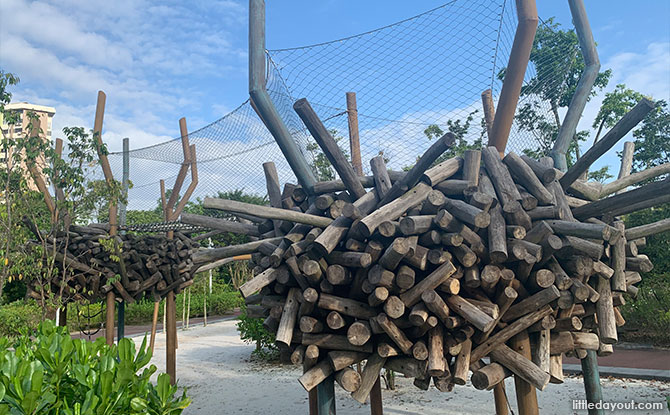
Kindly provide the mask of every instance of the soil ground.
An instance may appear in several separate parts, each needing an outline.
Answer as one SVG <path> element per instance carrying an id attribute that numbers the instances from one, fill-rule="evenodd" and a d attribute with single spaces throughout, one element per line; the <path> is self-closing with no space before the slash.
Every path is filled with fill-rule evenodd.
<path id="1" fill-rule="evenodd" d="M 178 332 L 179 348 L 177 352 L 177 375 L 180 386 L 186 386 L 193 403 L 183 414 L 188 415 L 231 414 L 289 414 L 307 414 L 307 394 L 297 381 L 302 371 L 298 367 L 273 365 L 251 361 L 250 355 L 254 347 L 241 341 L 235 327 L 236 320 L 226 320 Z M 392 415 L 483 414 L 494 412 L 492 392 L 478 391 L 470 385 L 457 387 L 451 393 L 442 393 L 432 387 L 426 392 L 419 390 L 412 385 L 411 380 L 396 376 L 396 390 L 388 390 L 383 386 L 384 413 Z M 660 411 L 638 411 L 625 413 L 646 414 L 667 414 L 666 396 L 670 395 L 670 382 L 607 378 L 602 380 L 604 401 L 621 402 L 664 402 L 664 409 Z M 586 410 L 573 410 L 572 401 L 585 399 L 582 377 L 567 377 L 563 385 L 548 385 L 545 391 L 537 393 L 541 414 L 586 414 Z M 355 401 L 336 385 L 337 411 L 341 414 L 361 415 L 370 413 L 369 405 L 362 405 Z M 153 363 L 162 371 L 165 366 L 165 336 L 161 333 L 157 337 Z M 516 413 L 513 381 L 509 378 L 506 385 L 511 405 Z"/>

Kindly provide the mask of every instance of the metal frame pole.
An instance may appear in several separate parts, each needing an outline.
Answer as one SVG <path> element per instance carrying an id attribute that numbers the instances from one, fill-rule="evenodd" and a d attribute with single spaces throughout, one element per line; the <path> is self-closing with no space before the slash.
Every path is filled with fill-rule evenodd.
<path id="1" fill-rule="evenodd" d="M 562 124 L 553 148 L 550 154 L 554 161 L 554 166 L 562 171 L 567 171 L 566 154 L 571 141 L 575 135 L 577 126 L 600 69 L 600 62 L 585 8 L 582 0 L 568 0 L 574 25 L 576 30 L 585 64 L 584 68 Z"/>
<path id="2" fill-rule="evenodd" d="M 537 8 L 535 0 L 516 0 L 518 23 L 501 91 L 488 144 L 496 147 L 501 155 L 503 155 L 509 136 L 520 94 L 535 35 L 538 22 Z"/>
<path id="3" fill-rule="evenodd" d="M 581 359 L 581 363 L 584 381 L 584 385 L 586 394 L 587 402 L 592 403 L 596 403 L 603 400 L 602 390 L 600 382 L 598 365 L 596 351 L 592 350 L 586 350 L 587 353 L 585 358 Z M 589 415 L 603 415 L 604 413 L 602 408 L 598 409 L 595 408 L 587 410 Z"/>
<path id="4" fill-rule="evenodd" d="M 249 0 L 249 89 L 250 99 L 253 107 L 276 141 L 301 185 L 308 193 L 312 193 L 316 179 L 313 172 L 309 166 L 275 107 L 266 89 L 265 25 L 265 0 Z"/>
<path id="5" fill-rule="evenodd" d="M 323 381 L 317 386 L 318 404 L 318 415 L 336 415 L 335 397 L 334 388 L 334 375 L 330 375 Z"/>
<path id="6" fill-rule="evenodd" d="M 120 201 L 119 208 L 119 226 L 126 226 L 126 220 L 127 200 L 129 184 L 129 138 L 123 138 L 123 170 L 122 177 L 123 199 L 125 200 Z M 118 308 L 117 317 L 117 339 L 119 340 L 125 337 L 125 301 L 121 301 Z M 124 234 L 125 230 L 120 232 Z"/>

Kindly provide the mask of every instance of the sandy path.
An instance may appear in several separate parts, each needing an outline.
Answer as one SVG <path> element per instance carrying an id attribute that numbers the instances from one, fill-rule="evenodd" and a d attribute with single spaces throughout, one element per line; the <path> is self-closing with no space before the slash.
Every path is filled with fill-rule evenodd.
<path id="1" fill-rule="evenodd" d="M 274 366 L 250 361 L 249 357 L 254 346 L 245 344 L 240 340 L 233 321 L 225 321 L 179 332 L 179 348 L 177 352 L 177 374 L 180 385 L 187 386 L 194 403 L 183 413 L 188 415 L 231 414 L 307 414 L 307 394 L 297 381 L 301 373 L 300 369 L 292 366 Z M 452 393 L 441 393 L 433 387 L 427 392 L 420 391 L 413 386 L 410 380 L 396 377 L 397 387 L 395 391 L 383 390 L 385 413 L 401 415 L 418 414 L 428 415 L 493 413 L 493 397 L 491 392 L 479 391 L 470 386 L 456 387 Z M 624 402 L 634 400 L 640 402 L 662 402 L 670 392 L 670 383 L 650 381 L 603 379 L 603 391 L 605 400 Z M 567 378 L 563 385 L 549 385 L 545 391 L 538 394 L 541 414 L 583 414 L 587 411 L 572 411 L 572 399 L 585 399 L 581 378 Z M 348 396 L 336 384 L 337 408 L 339 414 L 369 414 L 369 406 L 359 404 Z M 160 333 L 156 341 L 155 355 L 152 362 L 163 372 L 165 363 L 165 337 Z M 508 379 L 507 388 L 512 405 L 516 408 L 512 381 Z M 669 412 L 665 409 L 661 411 L 635 411 L 634 414 L 656 414 Z"/>

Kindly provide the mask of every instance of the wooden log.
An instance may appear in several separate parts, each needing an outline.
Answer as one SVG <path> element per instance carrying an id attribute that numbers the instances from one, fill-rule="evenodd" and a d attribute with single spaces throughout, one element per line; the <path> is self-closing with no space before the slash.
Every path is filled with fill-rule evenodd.
<path id="1" fill-rule="evenodd" d="M 646 116 L 655 106 L 654 102 L 644 97 L 638 104 L 621 118 L 614 127 L 585 153 L 579 159 L 574 165 L 570 167 L 560 180 L 561 186 L 566 189 L 579 177 L 601 156 L 611 148 Z"/>
<path id="2" fill-rule="evenodd" d="M 329 328 L 333 330 L 338 330 L 346 326 L 347 323 L 343 316 L 337 311 L 332 311 L 326 316 L 326 321 Z"/>
<path id="3" fill-rule="evenodd" d="M 404 304 L 400 298 L 392 295 L 388 297 L 384 304 L 383 310 L 390 318 L 394 319 L 398 319 L 404 315 L 405 309 Z"/>
<path id="4" fill-rule="evenodd" d="M 354 392 L 358 390 L 360 386 L 361 382 L 361 375 L 356 371 L 348 367 L 341 370 L 335 374 L 335 380 L 345 391 L 350 392 Z"/>
<path id="5" fill-rule="evenodd" d="M 303 213 L 289 210 L 251 204 L 230 200 L 214 198 L 205 198 L 203 205 L 206 208 L 217 209 L 230 212 L 239 213 L 244 213 L 268 219 L 275 219 L 284 220 L 297 223 L 302 223 L 318 227 L 324 228 L 331 224 L 332 219 L 322 217 L 311 214 Z"/>
<path id="6" fill-rule="evenodd" d="M 429 148 L 417 161 L 401 180 L 395 183 L 386 195 L 381 200 L 379 206 L 383 206 L 393 200 L 395 200 L 417 184 L 421 179 L 430 186 L 448 177 L 454 169 L 453 164 L 450 160 L 443 162 L 434 167 L 430 168 L 434 161 L 455 143 L 455 137 L 452 133 L 448 132 L 437 140 Z"/>
<path id="7" fill-rule="evenodd" d="M 478 329 L 485 332 L 495 325 L 495 320 L 467 300 L 457 295 L 452 295 L 445 300 L 450 309 L 457 313 Z"/>
<path id="8" fill-rule="evenodd" d="M 282 239 L 281 237 L 276 237 L 242 244 L 210 249 L 200 249 L 196 251 L 191 258 L 194 264 L 202 265 L 222 259 L 234 257 L 239 255 L 250 254 L 256 252 L 261 244 L 268 242 L 272 243 L 273 242 L 279 243 Z"/>
<path id="9" fill-rule="evenodd" d="M 358 346 L 362 346 L 370 339 L 372 334 L 370 326 L 368 322 L 364 320 L 360 320 L 355 322 L 350 325 L 347 331 L 347 337 L 349 341 L 352 345 Z"/>
<path id="10" fill-rule="evenodd" d="M 404 375 L 407 377 L 422 377 L 426 375 L 427 367 L 428 362 L 426 360 L 422 361 L 415 359 L 412 357 L 395 357 L 387 360 L 384 366 L 385 368 Z"/>
<path id="11" fill-rule="evenodd" d="M 670 192 L 670 177 L 661 181 L 648 184 L 630 191 L 599 200 L 580 207 L 574 208 L 572 212 L 575 218 L 582 220 L 605 214 L 618 215 L 632 212 L 639 209 L 643 209 L 647 207 L 647 202 L 652 201 L 652 205 L 664 200 L 664 199 Z"/>
<path id="12" fill-rule="evenodd" d="M 512 372 L 507 369 L 498 363 L 493 362 L 474 371 L 471 377 L 471 381 L 474 387 L 479 390 L 490 390 L 494 388 L 494 386 L 500 384 L 506 377 L 512 376 Z"/>
<path id="13" fill-rule="evenodd" d="M 560 297 L 559 289 L 552 285 L 548 288 L 544 289 L 512 306 L 506 312 L 501 319 L 504 322 L 514 321 L 520 317 L 539 309 Z"/>
<path id="14" fill-rule="evenodd" d="M 305 372 L 298 380 L 303 387 L 304 387 L 306 391 L 310 391 L 322 382 L 329 376 L 334 372 L 328 360 L 323 360 L 317 364 L 310 369 Z"/>
<path id="15" fill-rule="evenodd" d="M 304 333 L 319 333 L 323 331 L 323 324 L 320 320 L 313 317 L 307 316 L 303 316 L 300 318 L 299 325 L 300 331 Z"/>
<path id="16" fill-rule="evenodd" d="M 490 260 L 494 263 L 503 263 L 508 259 L 506 240 L 506 230 L 505 220 L 502 214 L 502 208 L 499 206 L 495 206 L 490 211 L 490 223 L 487 230 L 488 234 L 488 251 Z"/>
<path id="17" fill-rule="evenodd" d="M 390 220 L 396 220 L 405 212 L 409 209 L 422 203 L 428 194 L 432 189 L 424 183 L 419 183 L 411 189 L 392 201 L 387 203 L 362 219 L 357 226 L 357 233 L 364 238 L 368 238 L 377 228 L 382 222 Z"/>
<path id="18" fill-rule="evenodd" d="M 288 293 L 285 305 L 284 305 L 276 335 L 276 342 L 285 346 L 288 347 L 290 346 L 294 328 L 296 324 L 298 309 L 300 304 L 299 299 L 301 293 L 299 288 L 291 288 Z"/>
<path id="19" fill-rule="evenodd" d="M 350 343 L 349 342 L 346 335 L 327 334 L 312 334 L 306 333 L 302 335 L 302 345 L 317 345 L 320 349 L 337 350 L 351 351 L 368 353 L 372 353 L 372 346 L 370 343 L 363 346 L 355 346 Z"/>
<path id="20" fill-rule="evenodd" d="M 467 377 L 470 365 L 470 357 L 472 345 L 472 341 L 468 339 L 461 343 L 462 345 L 461 350 L 456 357 L 454 365 L 453 374 L 453 380 L 455 384 L 460 385 L 466 385 Z"/>
<path id="21" fill-rule="evenodd" d="M 477 266 L 472 266 L 465 269 L 463 277 L 463 282 L 465 287 L 472 288 L 477 288 L 481 286 L 481 279 L 479 269 Z"/>
<path id="22" fill-rule="evenodd" d="M 640 272 L 649 272 L 653 269 L 653 265 L 649 259 L 646 255 L 639 255 L 636 257 L 627 257 L 625 260 L 625 264 L 626 270 Z"/>
<path id="23" fill-rule="evenodd" d="M 503 162 L 507 165 L 512 175 L 516 178 L 518 182 L 526 188 L 528 192 L 536 198 L 541 205 L 550 205 L 556 202 L 555 201 L 553 194 L 547 190 L 528 164 L 520 157 L 511 151 L 503 158 Z"/>
<path id="24" fill-rule="evenodd" d="M 410 289 L 399 295 L 400 298 L 404 303 L 406 307 L 411 307 L 418 302 L 423 292 L 429 290 L 435 289 L 448 279 L 456 270 L 451 262 L 446 263 L 441 265 L 434 271 Z"/>
<path id="25" fill-rule="evenodd" d="M 373 174 L 375 184 L 375 188 L 379 197 L 382 198 L 389 192 L 392 186 L 391 180 L 386 169 L 386 165 L 384 161 L 383 156 L 379 155 L 380 156 L 373 157 L 370 161 L 371 170 Z"/>
<path id="26" fill-rule="evenodd" d="M 446 199 L 445 207 L 453 216 L 466 223 L 478 228 L 485 228 L 489 226 L 490 222 L 490 215 L 478 208 L 460 200 L 450 199 Z"/>
<path id="27" fill-rule="evenodd" d="M 375 307 L 384 303 L 389 295 L 389 290 L 385 287 L 380 286 L 375 288 L 372 293 L 368 297 L 368 303 L 371 307 Z"/>
<path id="28" fill-rule="evenodd" d="M 448 179 L 440 182 L 435 185 L 434 189 L 442 193 L 447 196 L 459 196 L 464 194 L 468 189 L 473 189 L 469 182 L 465 180 L 455 179 Z"/>
<path id="29" fill-rule="evenodd" d="M 322 293 L 319 297 L 318 303 L 318 307 L 323 308 L 321 309 L 336 311 L 342 314 L 357 318 L 366 319 L 373 317 L 377 314 L 373 309 L 366 304 L 346 298 L 337 297 L 329 294 Z"/>
<path id="30" fill-rule="evenodd" d="M 474 187 L 478 186 L 479 180 L 479 175 L 481 160 L 481 151 L 477 150 L 466 150 L 463 155 L 463 170 L 462 174 L 463 180 L 467 181 L 469 185 Z"/>
<path id="31" fill-rule="evenodd" d="M 563 377 L 563 372 L 562 355 L 551 355 L 550 358 L 550 374 L 551 378 L 550 382 L 555 384 L 559 384 L 563 383 L 564 375 Z"/>
<path id="32" fill-rule="evenodd" d="M 618 340 L 618 336 L 616 326 L 614 311 L 611 288 L 609 280 L 601 276 L 598 277 L 597 290 L 599 294 L 599 298 L 596 304 L 596 313 L 598 320 L 599 337 L 601 342 L 607 344 L 615 344 Z"/>
<path id="33" fill-rule="evenodd" d="M 532 350 L 532 362 L 536 365 L 544 372 L 549 373 L 551 364 L 550 361 L 550 329 L 545 329 L 538 332 L 534 343 L 531 344 Z"/>
<path id="34" fill-rule="evenodd" d="M 274 282 L 279 272 L 278 269 L 272 268 L 268 268 L 260 274 L 256 276 L 252 279 L 243 284 L 239 289 L 243 297 L 245 298 L 254 293 Z"/>
<path id="35" fill-rule="evenodd" d="M 446 199 L 444 195 L 441 191 L 437 190 L 432 190 L 427 196 L 421 208 L 421 215 L 435 215 L 444 204 Z"/>
<path id="36" fill-rule="evenodd" d="M 480 344 L 477 348 L 472 351 L 470 362 L 473 363 L 489 354 L 489 352 L 499 345 L 504 343 L 515 335 L 524 330 L 537 321 L 552 313 L 553 309 L 547 305 L 540 309 L 525 315 L 507 326 Z"/>
<path id="37" fill-rule="evenodd" d="M 307 99 L 303 98 L 294 103 L 293 108 L 299 116 L 338 174 L 342 180 L 350 194 L 357 199 L 361 197 L 365 194 L 365 190 L 361 184 L 355 171 L 344 155 L 334 139 L 312 108 Z"/>
<path id="38" fill-rule="evenodd" d="M 189 224 L 223 231 L 253 236 L 261 236 L 256 225 L 241 223 L 228 220 L 193 214 L 185 213 L 181 213 L 180 222 Z"/>
<path id="39" fill-rule="evenodd" d="M 365 367 L 361 375 L 361 382 L 359 387 L 356 391 L 352 393 L 352 397 L 360 403 L 365 403 L 366 400 L 379 376 L 380 371 L 386 362 L 386 358 L 383 358 L 376 353 L 373 353 L 368 359 Z"/>
<path id="40" fill-rule="evenodd" d="M 326 259 L 329 264 L 336 264 L 344 267 L 353 268 L 366 268 L 370 266 L 372 262 L 372 258 L 369 253 L 361 252 L 351 252 L 333 251 L 328 255 Z"/>
<path id="41" fill-rule="evenodd" d="M 613 193 L 618 193 L 630 186 L 664 174 L 670 173 L 670 163 L 666 163 L 660 165 L 648 168 L 642 171 L 621 177 L 619 179 L 603 185 L 598 198 L 602 198 Z M 625 163 L 622 160 L 622 169 Z"/>
<path id="42" fill-rule="evenodd" d="M 650 224 L 629 228 L 625 230 L 625 235 L 627 240 L 630 241 L 670 230 L 670 218 L 667 218 Z"/>
<path id="43" fill-rule="evenodd" d="M 347 351 L 330 351 L 327 356 L 328 360 L 335 371 L 339 371 L 354 364 L 358 363 L 367 358 L 368 354 L 359 352 Z"/>
<path id="44" fill-rule="evenodd" d="M 392 345 L 388 343 L 383 342 L 378 344 L 377 349 L 377 353 L 382 357 L 386 358 L 400 355 L 401 351 L 399 349 Z"/>
<path id="45" fill-rule="evenodd" d="M 426 344 L 423 340 L 417 340 L 412 347 L 412 356 L 417 360 L 424 361 L 428 359 L 428 354 L 429 354 L 427 345 Z"/>
<path id="46" fill-rule="evenodd" d="M 541 163 L 537 160 L 531 158 L 525 155 L 521 155 L 520 157 L 532 170 L 536 175 L 544 184 L 548 184 L 552 182 L 557 178 L 556 171 L 553 167 L 553 165 L 546 166 Z"/>
<path id="47" fill-rule="evenodd" d="M 598 335 L 594 333 L 576 332 L 569 333 L 572 335 L 575 348 L 589 350 L 599 350 L 601 343 L 600 343 Z"/>
<path id="48" fill-rule="evenodd" d="M 460 157 L 453 157 L 455 158 L 448 159 L 425 171 L 423 175 L 422 180 L 432 186 L 444 181 L 458 172 L 463 164 L 463 159 Z M 453 145 L 453 135 L 448 138 L 446 134 L 440 140 L 447 138 L 450 142 L 449 146 L 445 146 L 443 151 Z"/>
<path id="49" fill-rule="evenodd" d="M 505 345 L 499 345 L 501 346 L 490 352 L 491 357 L 527 382 L 534 387 L 538 389 L 543 390 L 549 382 L 550 378 L 549 374 L 543 371 L 530 360 Z"/>
<path id="50" fill-rule="evenodd" d="M 401 265 L 398 269 L 396 273 L 394 282 L 401 291 L 405 291 L 413 286 L 415 282 L 415 271 L 407 265 Z"/>
<path id="51" fill-rule="evenodd" d="M 399 328 L 383 313 L 381 313 L 376 317 L 376 321 L 382 328 L 391 338 L 405 354 L 409 354 L 413 345 L 413 344 Z"/>
<path id="52" fill-rule="evenodd" d="M 422 234 L 429 231 L 433 225 L 433 221 L 435 216 L 433 213 L 428 215 L 412 216 L 407 216 L 401 219 L 399 223 L 399 228 L 403 235 L 417 235 Z"/>
<path id="53" fill-rule="evenodd" d="M 510 212 L 520 208 L 518 201 L 522 199 L 508 170 L 500 159 L 498 151 L 493 147 L 487 147 L 482 150 L 482 156 L 485 163 L 485 167 L 489 177 L 495 188 L 496 193 L 500 201 L 505 212 Z"/>
<path id="54" fill-rule="evenodd" d="M 443 376 L 447 370 L 447 363 L 444 357 L 443 332 L 442 326 L 438 324 L 436 327 L 432 328 L 429 332 L 428 349 L 429 353 L 428 358 L 428 364 L 427 371 L 430 376 Z"/>
<path id="55" fill-rule="evenodd" d="M 421 298 L 427 309 L 434 313 L 437 318 L 440 319 L 443 323 L 447 321 L 449 317 L 449 309 L 447 305 L 443 299 L 433 290 L 427 290 L 422 293 Z"/>
<path id="56" fill-rule="evenodd" d="M 566 235 L 590 239 L 598 239 L 606 241 L 615 241 L 621 237 L 622 232 L 608 225 L 558 220 L 547 220 L 546 222 L 556 234 Z"/>
<path id="57" fill-rule="evenodd" d="M 388 270 L 392 270 L 396 269 L 402 260 L 409 252 L 409 244 L 407 238 L 396 238 L 386 250 L 383 255 L 379 259 L 379 264 L 383 267 Z"/>

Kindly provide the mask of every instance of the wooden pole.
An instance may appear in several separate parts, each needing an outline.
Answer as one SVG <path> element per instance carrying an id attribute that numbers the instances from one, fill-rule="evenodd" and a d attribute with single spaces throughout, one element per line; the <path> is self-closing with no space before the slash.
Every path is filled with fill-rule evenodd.
<path id="1" fill-rule="evenodd" d="M 529 60 L 538 22 L 537 8 L 534 0 L 516 0 L 518 19 L 518 24 L 509 58 L 505 77 L 500 95 L 499 101 L 489 139 L 488 146 L 495 146 L 502 158 L 506 146 L 516 110 L 521 89 Z"/>
<path id="2" fill-rule="evenodd" d="M 346 92 L 346 98 L 348 122 L 350 145 L 351 159 L 354 170 L 359 176 L 363 176 L 363 172 L 360 149 L 357 103 L 355 92 Z"/>
<path id="3" fill-rule="evenodd" d="M 483 91 L 481 95 L 482 102 L 485 122 L 487 130 L 487 136 L 491 139 L 492 134 L 492 130 L 494 119 L 495 113 L 495 109 L 492 97 L 492 89 L 488 89 Z"/>
<path id="4" fill-rule="evenodd" d="M 155 341 L 157 326 L 157 324 L 159 312 L 160 301 L 155 301 L 154 303 L 154 307 L 152 321 L 151 333 L 150 342 L 150 349 L 153 354 Z"/>
<path id="5" fill-rule="evenodd" d="M 381 388 L 381 376 L 378 376 L 371 390 L 370 395 L 370 405 L 371 415 L 383 415 L 382 395 Z"/>
<path id="6" fill-rule="evenodd" d="M 495 385 L 493 389 L 494 393 L 494 400 L 496 415 L 508 415 L 508 403 L 505 388 L 504 380 L 499 383 Z"/>
<path id="7" fill-rule="evenodd" d="M 519 415 L 539 415 L 538 401 L 537 400 L 536 389 L 520 377 L 516 375 L 514 377 Z M 515 336 L 510 341 L 510 345 L 512 349 L 521 354 L 530 361 L 531 359 L 530 343 L 527 331 L 524 330 Z"/>
<path id="8" fill-rule="evenodd" d="M 113 291 L 109 291 L 106 295 L 106 322 L 105 329 L 106 341 L 109 346 L 114 344 L 114 323 L 115 313 L 115 297 Z"/>
<path id="9" fill-rule="evenodd" d="M 177 335 L 176 324 L 176 300 L 174 291 L 167 292 L 166 301 L 166 331 L 167 329 L 166 338 L 166 372 L 170 377 L 170 381 L 173 386 L 176 382 L 176 339 Z"/>

